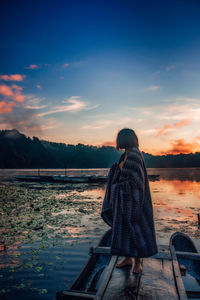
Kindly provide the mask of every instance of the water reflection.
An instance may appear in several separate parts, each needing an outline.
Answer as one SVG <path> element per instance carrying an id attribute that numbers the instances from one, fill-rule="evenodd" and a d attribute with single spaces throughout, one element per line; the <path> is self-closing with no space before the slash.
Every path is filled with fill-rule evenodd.
<path id="1" fill-rule="evenodd" d="M 14 296 L 19 295 L 21 300 L 30 299 L 54 299 L 57 290 L 66 289 L 76 276 L 87 259 L 90 245 L 99 239 L 108 228 L 100 216 L 101 207 L 105 192 L 106 184 L 66 184 L 45 184 L 36 183 L 20 184 L 8 179 L 5 169 L 0 186 L 0 211 L 1 215 L 0 226 L 0 276 L 1 296 L 6 294 L 6 299 L 13 299 Z M 197 214 L 200 209 L 200 168 L 193 168 L 189 169 L 148 169 L 148 174 L 160 174 L 160 181 L 150 181 L 150 186 L 154 211 L 157 240 L 168 244 L 170 235 L 175 231 L 181 231 L 199 239 L 200 233 L 197 222 Z M 87 170 L 87 172 L 103 175 L 107 174 L 108 169 L 98 170 Z M 71 175 L 77 175 L 76 171 L 71 171 Z M 80 174 L 85 170 L 78 170 Z M 14 169 L 13 174 L 18 171 Z"/>

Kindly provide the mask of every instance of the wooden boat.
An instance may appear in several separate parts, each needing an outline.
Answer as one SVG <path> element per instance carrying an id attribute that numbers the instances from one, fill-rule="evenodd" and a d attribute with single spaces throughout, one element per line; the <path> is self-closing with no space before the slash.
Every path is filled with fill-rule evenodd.
<path id="1" fill-rule="evenodd" d="M 91 176 L 72 176 L 58 175 L 38 176 L 29 176 L 17 175 L 14 177 L 17 181 L 36 182 L 42 182 L 61 183 L 106 183 L 107 179 L 107 176 L 99 176 L 95 175 Z M 155 181 L 156 179 L 157 181 L 160 175 L 155 175 L 157 174 L 153 175 L 148 175 L 149 180 Z"/>
<path id="2" fill-rule="evenodd" d="M 183 233 L 177 232 L 171 236 L 170 241 L 170 250 L 172 258 L 173 264 L 174 276 L 179 293 L 182 298 L 180 299 L 200 299 L 200 254 L 197 249 L 195 245 L 189 236 Z"/>
<path id="3" fill-rule="evenodd" d="M 19 175 L 15 176 L 15 179 L 19 181 L 38 182 L 42 182 L 61 183 L 102 183 L 106 182 L 107 178 L 106 176 L 95 176 L 97 175 L 91 176 L 73 176 L 57 175 L 39 176 L 24 176 Z"/>
<path id="4" fill-rule="evenodd" d="M 57 300 L 75 299 L 82 300 L 94 299 L 95 296 L 98 290 L 100 285 L 102 286 L 102 278 L 105 284 L 109 279 L 109 275 L 108 277 L 109 272 L 108 265 L 110 269 L 110 263 L 112 259 L 112 255 L 104 251 L 105 253 L 94 251 L 93 247 L 91 247 L 90 250 L 91 255 L 86 265 L 68 290 L 64 291 L 57 292 L 56 297 Z M 97 249 L 101 249 L 101 247 L 108 247 L 111 242 L 111 237 L 112 229 L 109 229 L 103 236 L 100 241 L 98 245 Z"/>
<path id="5" fill-rule="evenodd" d="M 83 300 L 126 300 L 130 299 L 145 300 L 184 300 L 188 299 L 182 282 L 181 275 L 179 278 L 182 284 L 182 291 L 179 284 L 178 290 L 176 286 L 178 280 L 174 277 L 171 256 L 168 246 L 159 246 L 159 252 L 153 256 L 142 259 L 143 270 L 142 273 L 136 274 L 132 273 L 132 266 L 127 266 L 124 268 L 114 268 L 117 260 L 123 258 L 120 256 L 110 254 L 110 249 L 112 229 L 109 229 L 104 235 L 97 247 L 91 247 L 91 255 L 86 265 L 78 276 L 68 290 L 57 292 L 56 297 L 57 300 L 66 300 L 70 299 Z"/>

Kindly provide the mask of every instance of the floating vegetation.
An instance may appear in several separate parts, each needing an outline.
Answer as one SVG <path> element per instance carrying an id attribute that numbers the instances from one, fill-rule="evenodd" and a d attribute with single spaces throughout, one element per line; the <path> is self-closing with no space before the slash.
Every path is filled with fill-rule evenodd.
<path id="1" fill-rule="evenodd" d="M 62 239 L 68 237 L 73 236 L 71 229 L 73 227 L 81 226 L 81 221 L 82 215 L 95 214 L 99 213 L 101 204 L 101 202 L 94 202 L 94 198 L 87 197 L 87 202 L 84 195 L 79 195 L 79 192 L 72 190 L 67 191 L 65 194 L 60 194 L 60 190 L 45 189 L 39 190 L 38 188 L 30 191 L 30 186 L 16 186 L 11 184 L 9 188 L 5 185 L 1 184 L 0 187 L 0 197 L 2 200 L 0 203 L 0 213 L 2 217 L 0 221 L 1 239 L 5 245 L 17 242 L 33 243 L 37 240 L 43 243 L 39 248 L 48 247 L 50 242 L 58 238 Z M 47 244 L 43 244 L 45 240 Z M 69 227 L 70 230 L 66 229 Z"/>
<path id="2" fill-rule="evenodd" d="M 80 261 L 87 260 L 88 250 L 96 237 L 97 241 L 108 227 L 101 218 L 100 214 L 105 185 L 92 185 L 82 184 L 78 185 L 34 184 L 28 184 L 8 182 L 0 182 L 0 279 L 3 287 L 0 292 L 6 299 L 13 299 L 12 293 L 20 293 L 20 299 L 25 300 L 29 298 L 40 299 L 45 298 L 54 299 L 56 290 L 66 289 L 78 270 Z M 200 231 L 197 227 L 196 215 L 200 208 L 200 183 L 191 183 L 187 186 L 181 181 L 161 180 L 157 182 L 151 182 L 152 196 L 157 237 L 168 242 L 170 235 L 175 231 L 181 231 L 187 233 L 192 237 L 200 238 Z M 86 245 L 85 251 L 79 244 L 83 241 Z"/>

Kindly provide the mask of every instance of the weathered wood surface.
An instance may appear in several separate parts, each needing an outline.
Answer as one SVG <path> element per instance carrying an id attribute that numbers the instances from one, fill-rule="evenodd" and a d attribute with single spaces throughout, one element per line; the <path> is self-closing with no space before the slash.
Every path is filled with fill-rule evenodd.
<path id="1" fill-rule="evenodd" d="M 169 260 L 164 259 L 148 258 L 143 258 L 143 273 L 141 277 L 139 287 L 138 294 L 136 300 L 160 300 L 162 299 L 167 300 L 174 300 L 179 299 L 177 293 L 173 275 L 172 262 Z"/>
<path id="2" fill-rule="evenodd" d="M 115 269 L 115 265 L 117 261 L 118 257 L 119 256 L 112 256 L 112 257 L 108 266 L 107 267 L 107 271 L 104 276 L 103 281 L 96 295 L 95 300 L 100 300 L 102 299 L 107 288 L 108 283 L 109 285 L 110 279 L 112 276 L 113 270 Z"/>
<path id="3" fill-rule="evenodd" d="M 188 259 L 200 260 L 200 253 L 194 253 L 188 252 L 176 251 L 176 255 L 179 257 L 185 258 Z"/>
<path id="4" fill-rule="evenodd" d="M 128 266 L 121 268 L 116 268 L 116 266 L 113 270 L 111 279 L 108 285 L 104 295 L 102 299 L 105 300 L 119 300 L 124 299 L 122 300 L 136 299 L 140 275 L 134 275 L 132 272 L 132 266 Z M 120 256 L 117 260 L 120 260 L 124 258 Z"/>
<path id="5" fill-rule="evenodd" d="M 163 247 L 161 251 L 157 254 L 152 257 L 147 258 L 143 258 L 142 262 L 143 266 L 142 273 L 138 274 L 134 274 L 132 271 L 134 266 L 127 266 L 122 268 L 118 268 L 114 267 L 108 283 L 104 293 L 100 299 L 105 300 L 148 300 L 179 300 L 174 279 L 173 272 L 173 268 L 171 259 L 168 247 Z M 124 257 L 118 257 L 117 261 L 122 259 Z"/>
<path id="6" fill-rule="evenodd" d="M 184 288 L 176 256 L 170 253 L 168 246 L 159 246 L 159 252 L 154 256 L 142 259 L 143 268 L 142 273 L 138 274 L 132 272 L 134 266 L 128 266 L 121 268 L 115 268 L 116 262 L 124 258 L 121 256 L 112 256 L 101 284 L 96 295 L 87 293 L 85 295 L 78 291 L 71 294 L 71 298 L 68 298 L 68 294 L 63 293 L 63 298 L 59 299 L 81 299 L 108 300 L 182 300 L 186 300 L 187 298 Z M 93 249 L 95 253 L 109 253 L 110 249 L 107 247 L 97 247 Z M 174 278 L 174 273 L 176 277 L 176 282 Z M 78 298 L 73 298 L 73 296 L 78 296 Z M 178 294 L 177 287 L 180 292 Z"/>
<path id="7" fill-rule="evenodd" d="M 173 245 L 170 245 L 170 249 L 172 261 L 173 271 L 176 284 L 179 295 L 179 299 L 182 300 L 187 300 L 188 298 L 186 294 L 184 286 L 181 275 L 179 265 L 178 263 L 176 254 L 175 249 Z"/>
<path id="8" fill-rule="evenodd" d="M 88 293 L 86 294 L 82 292 L 78 292 L 77 290 L 77 292 L 73 291 L 72 292 L 68 291 L 64 291 L 62 292 L 58 292 L 56 296 L 58 298 L 56 299 L 63 300 L 89 300 L 94 299 L 94 295 L 91 294 L 91 295 Z"/>

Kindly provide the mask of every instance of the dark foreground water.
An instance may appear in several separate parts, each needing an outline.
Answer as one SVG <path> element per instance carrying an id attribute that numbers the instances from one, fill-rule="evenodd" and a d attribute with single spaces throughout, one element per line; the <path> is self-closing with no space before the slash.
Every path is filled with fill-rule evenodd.
<path id="1" fill-rule="evenodd" d="M 36 174 L 38 170 L 2 170 L 0 176 L 0 299 L 18 299 L 22 300 L 35 299 L 55 299 L 56 291 L 65 289 L 69 287 L 89 258 L 89 246 L 98 244 L 99 237 L 109 228 L 100 218 L 100 212 L 105 190 L 105 184 L 98 185 L 78 184 L 59 184 L 14 182 L 13 174 Z M 148 169 L 148 174 L 160 174 L 160 180 L 150 183 L 152 197 L 157 238 L 159 243 L 168 243 L 170 235 L 176 231 L 182 231 L 196 238 L 200 238 L 200 231 L 197 225 L 197 214 L 200 210 L 200 168 L 189 168 L 187 169 Z M 107 175 L 108 169 L 68 170 L 68 175 L 93 174 Z M 42 170 L 40 174 L 63 174 L 65 170 Z"/>

